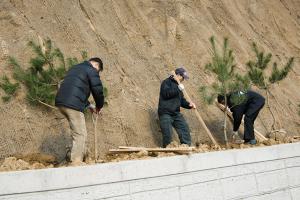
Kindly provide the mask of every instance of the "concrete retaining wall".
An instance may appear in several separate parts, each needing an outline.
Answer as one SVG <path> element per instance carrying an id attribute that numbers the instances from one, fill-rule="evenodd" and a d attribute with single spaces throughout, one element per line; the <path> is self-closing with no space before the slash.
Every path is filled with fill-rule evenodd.
<path id="1" fill-rule="evenodd" d="M 196 154 L 188 156 L 177 156 L 138 161 L 130 161 L 102 164 L 90 166 L 21 171 L 16 172 L 0 173 L 0 199 L 11 200 L 55 200 L 64 199 L 81 200 L 96 199 L 123 200 L 180 200 L 217 199 L 224 200 L 231 199 L 262 200 L 268 199 L 277 200 L 300 199 L 300 143 L 294 143 L 267 147 L 253 148 L 241 150 L 233 150 Z"/>

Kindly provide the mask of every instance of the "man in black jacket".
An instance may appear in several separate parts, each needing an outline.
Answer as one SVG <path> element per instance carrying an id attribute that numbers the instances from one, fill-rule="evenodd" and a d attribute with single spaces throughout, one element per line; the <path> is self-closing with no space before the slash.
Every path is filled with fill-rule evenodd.
<path id="1" fill-rule="evenodd" d="M 187 109 L 196 108 L 195 104 L 191 102 L 187 102 L 183 94 L 182 90 L 184 90 L 184 86 L 182 83 L 184 80 L 189 78 L 185 69 L 183 68 L 176 68 L 174 75 L 171 76 L 163 81 L 161 85 L 160 92 L 158 111 L 159 118 L 160 122 L 160 125 L 163 137 L 163 146 L 164 148 L 171 143 L 172 137 L 172 126 L 175 128 L 180 140 L 181 144 L 191 145 L 191 139 L 189 127 L 180 111 L 180 106 Z"/>
<path id="2" fill-rule="evenodd" d="M 99 72 L 103 70 L 103 64 L 100 58 L 91 58 L 89 60 L 74 66 L 69 70 L 62 83 L 59 89 L 55 100 L 55 104 L 59 109 L 62 114 L 66 117 L 70 125 L 73 142 L 70 159 L 74 163 L 79 163 L 83 161 L 84 154 L 86 153 L 85 144 L 87 133 L 83 111 L 89 107 L 92 112 L 99 114 L 102 107 L 103 107 L 104 103 L 103 87 L 99 76 Z M 88 101 L 91 92 L 97 107 L 91 105 Z"/>
<path id="3" fill-rule="evenodd" d="M 246 92 L 239 92 L 230 94 L 227 96 L 228 102 L 228 106 L 230 109 L 232 113 L 234 121 L 233 124 L 233 136 L 237 136 L 238 134 L 238 130 L 242 120 L 244 114 L 244 139 L 245 143 L 253 144 L 253 145 L 257 143 L 255 138 L 254 131 L 254 122 L 258 115 L 260 111 L 263 107 L 265 103 L 265 98 L 259 94 L 253 91 L 250 90 Z M 245 97 L 239 99 L 244 99 L 242 103 L 235 105 L 235 104 L 233 100 L 234 99 L 236 95 L 243 96 Z M 218 97 L 218 102 L 222 104 L 226 104 L 224 103 L 225 101 L 224 96 L 220 95 Z"/>

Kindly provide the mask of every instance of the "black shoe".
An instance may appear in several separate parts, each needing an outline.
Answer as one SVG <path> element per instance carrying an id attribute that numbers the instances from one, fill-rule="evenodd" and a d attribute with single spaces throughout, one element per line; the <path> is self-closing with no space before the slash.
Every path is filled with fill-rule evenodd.
<path id="1" fill-rule="evenodd" d="M 71 162 L 71 148 L 66 148 L 66 154 L 65 158 L 67 162 Z"/>

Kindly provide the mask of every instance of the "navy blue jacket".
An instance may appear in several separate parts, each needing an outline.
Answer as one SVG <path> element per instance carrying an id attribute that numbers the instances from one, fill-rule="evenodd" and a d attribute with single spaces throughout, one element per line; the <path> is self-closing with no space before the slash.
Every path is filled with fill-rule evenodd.
<path id="1" fill-rule="evenodd" d="M 234 105 L 230 100 L 231 95 L 235 95 L 234 94 L 230 94 L 228 97 L 228 106 L 230 109 L 233 115 L 234 121 L 233 131 L 237 131 L 238 130 L 242 120 L 242 118 L 244 114 L 250 117 L 253 114 L 264 106 L 265 102 L 265 98 L 261 95 L 253 91 L 250 90 L 245 93 L 246 97 L 246 98 L 243 103 L 242 103 L 238 105 Z"/>
<path id="2" fill-rule="evenodd" d="M 162 82 L 160 90 L 159 104 L 158 109 L 158 114 L 161 115 L 165 114 L 174 115 L 180 113 L 180 107 L 186 108 L 187 109 L 191 109 L 190 105 L 189 107 L 189 102 L 185 99 L 183 93 L 179 90 L 177 81 L 176 81 L 171 77 L 169 77 Z"/>
<path id="3" fill-rule="evenodd" d="M 89 105 L 88 99 L 91 92 L 92 94 L 97 108 L 102 108 L 104 103 L 103 87 L 100 79 L 99 74 L 95 68 L 87 61 L 79 64 L 72 67 L 67 73 L 57 93 L 55 101 L 55 106 L 62 106 L 70 108 L 79 111 L 83 112 L 85 108 Z"/>

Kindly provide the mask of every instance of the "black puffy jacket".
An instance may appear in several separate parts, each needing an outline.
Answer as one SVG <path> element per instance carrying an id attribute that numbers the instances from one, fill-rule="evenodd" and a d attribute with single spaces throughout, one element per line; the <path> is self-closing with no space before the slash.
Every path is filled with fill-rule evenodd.
<path id="1" fill-rule="evenodd" d="M 103 87 L 98 73 L 96 69 L 87 61 L 79 64 L 72 67 L 67 73 L 60 87 L 56 96 L 55 103 L 56 106 L 62 106 L 70 108 L 79 111 L 83 112 L 85 108 L 89 105 L 88 99 L 91 92 L 92 94 L 97 108 L 102 108 L 104 103 Z"/>
<path id="2" fill-rule="evenodd" d="M 178 87 L 178 83 L 171 77 L 169 77 L 162 82 L 160 90 L 159 104 L 158 109 L 158 114 L 160 115 L 167 114 L 171 115 L 175 115 L 180 112 L 180 107 L 186 108 L 187 109 L 191 109 L 190 105 L 189 107 L 189 102 L 187 102 L 183 95 L 182 91 L 180 91 Z"/>
<path id="3" fill-rule="evenodd" d="M 235 95 L 236 94 L 231 94 L 228 96 L 229 102 L 228 101 L 228 106 L 233 114 L 234 122 L 233 130 L 236 131 L 238 130 L 242 120 L 244 114 L 250 116 L 254 113 L 259 110 L 264 106 L 265 102 L 265 98 L 261 95 L 260 94 L 250 90 L 243 95 L 246 95 L 246 98 L 244 102 L 238 105 L 235 105 L 230 101 L 231 95 Z"/>

